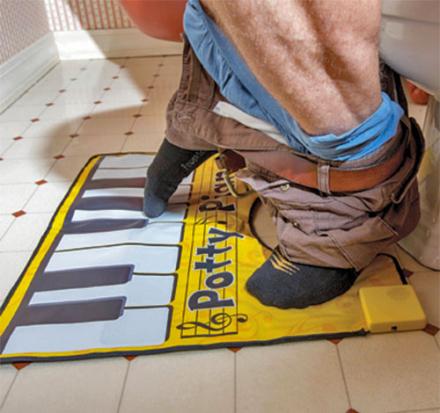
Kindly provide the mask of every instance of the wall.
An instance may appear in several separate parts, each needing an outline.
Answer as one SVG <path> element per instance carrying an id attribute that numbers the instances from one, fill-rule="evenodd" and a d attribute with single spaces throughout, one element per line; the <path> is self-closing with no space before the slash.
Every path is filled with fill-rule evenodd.
<path id="1" fill-rule="evenodd" d="M 65 31 L 92 30 L 117 29 L 131 28 L 133 25 L 119 4 L 119 0 L 45 0 L 46 9 L 49 22 L 49 26 L 52 31 Z"/>
<path id="2" fill-rule="evenodd" d="M 44 0 L 0 0 L 0 65 L 50 32 L 45 10 Z"/>
<path id="3" fill-rule="evenodd" d="M 181 53 L 181 44 L 159 40 L 146 36 L 134 26 L 120 5 L 119 0 L 44 0 L 50 29 L 52 30 L 57 47 L 60 60 L 132 56 L 145 56 Z"/>

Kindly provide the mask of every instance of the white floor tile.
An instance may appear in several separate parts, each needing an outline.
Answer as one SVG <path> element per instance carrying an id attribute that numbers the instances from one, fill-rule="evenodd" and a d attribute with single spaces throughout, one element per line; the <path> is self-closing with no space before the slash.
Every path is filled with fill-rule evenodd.
<path id="1" fill-rule="evenodd" d="M 48 107 L 40 117 L 41 120 L 71 120 L 75 121 L 91 114 L 95 106 L 94 104 L 72 104 L 57 102 L 52 106 Z"/>
<path id="2" fill-rule="evenodd" d="M 440 405 L 440 353 L 433 337 L 423 332 L 402 333 L 374 335 L 363 338 L 355 338 L 345 339 L 338 344 L 353 409 L 363 413 L 390 412 L 433 408 Z"/>
<path id="3" fill-rule="evenodd" d="M 51 92 L 55 92 L 59 93 L 59 90 L 66 87 L 70 82 L 70 80 L 65 78 L 62 83 L 60 80 L 61 76 L 58 74 L 53 74 L 50 72 L 40 79 L 40 81 L 33 85 L 28 92 L 35 93 L 43 92 L 41 94 L 47 94 Z"/>
<path id="4" fill-rule="evenodd" d="M 166 116 L 166 112 L 169 101 L 170 101 L 171 96 L 159 99 L 155 99 L 154 97 L 150 98 L 150 100 L 142 105 L 140 114 L 144 115 L 148 115 L 146 116 L 155 115 L 160 115 L 164 117 Z"/>
<path id="5" fill-rule="evenodd" d="M 8 214 L 9 215 L 0 215 L 0 239 L 2 238 L 12 224 L 15 219 L 13 216 Z"/>
<path id="6" fill-rule="evenodd" d="M 134 73 L 140 74 L 151 75 L 151 76 L 158 72 L 160 68 L 160 62 L 147 61 L 147 59 L 141 60 L 143 59 L 137 59 L 132 61 L 127 61 L 124 65 L 125 67 L 121 70 L 120 74 L 124 75 L 130 75 Z"/>
<path id="7" fill-rule="evenodd" d="M 47 76 L 60 76 L 69 77 L 80 74 L 80 69 L 83 67 L 87 67 L 89 63 L 88 60 L 70 60 L 66 61 L 60 61 L 51 71 Z"/>
<path id="8" fill-rule="evenodd" d="M 58 63 L 58 65 L 53 68 L 46 76 L 51 79 L 55 77 L 63 77 L 67 79 L 73 76 L 76 76 L 80 74 L 80 69 L 87 66 L 89 62 L 85 60 L 83 61 L 65 60 L 67 61 L 62 61 Z"/>
<path id="9" fill-rule="evenodd" d="M 14 105 L 7 109 L 7 110 L 0 114 L 0 122 L 17 121 L 30 121 L 31 119 L 38 118 L 41 113 L 45 110 L 46 106 L 42 104 L 38 105 L 16 106 Z"/>
<path id="10" fill-rule="evenodd" d="M 32 214 L 28 213 L 15 219 L 9 229 L 0 241 L 0 251 L 5 252 L 23 251 L 34 250 L 49 224 L 52 214 Z"/>
<path id="11" fill-rule="evenodd" d="M 13 144 L 14 142 L 15 141 L 10 138 L 3 138 L 5 139 L 0 138 L 0 156 L 2 156 L 6 150 L 8 150 Z"/>
<path id="12" fill-rule="evenodd" d="M 104 360 L 99 360 L 72 362 L 42 363 L 34 363 L 21 370 L 5 402 L 3 411 L 9 413 L 21 413 L 25 412 L 42 413 L 95 413 L 99 412 L 116 413 L 128 362 L 123 357 Z"/>
<path id="13" fill-rule="evenodd" d="M 141 134 L 156 133 L 158 132 L 164 134 L 166 127 L 166 119 L 165 115 L 149 116 L 143 116 L 137 119 L 133 127 L 132 131 L 136 134 Z"/>
<path id="14" fill-rule="evenodd" d="M 21 252 L 0 252 L 0 259 L 2 271 L 0 277 L 0 305 L 4 302 L 8 294 L 18 279 L 25 267 L 32 253 L 31 251 L 25 251 Z"/>
<path id="15" fill-rule="evenodd" d="M 5 398 L 11 387 L 17 374 L 17 370 L 11 365 L 0 365 L 0 411 L 2 411 L 1 407 L 3 403 Z"/>
<path id="16" fill-rule="evenodd" d="M 335 345 L 326 341 L 296 343 L 266 347 L 244 348 L 236 353 L 237 361 L 237 413 L 251 412 L 255 413 L 278 412 L 282 413 L 299 412 L 346 412 L 349 407 Z"/>
<path id="17" fill-rule="evenodd" d="M 157 152 L 164 138 L 164 134 L 159 132 L 155 133 L 148 133 L 132 135 L 128 137 L 124 145 L 122 150 L 125 152 L 135 151 Z"/>
<path id="18" fill-rule="evenodd" d="M 4 122 L 0 120 L 0 140 L 7 139 L 11 139 L 18 136 L 21 136 L 26 129 L 31 126 L 31 122 L 29 120 L 23 121 L 14 121 Z"/>
<path id="19" fill-rule="evenodd" d="M 155 70 L 151 71 L 139 70 L 133 70 L 127 67 L 127 70 L 121 73 L 116 80 L 112 84 L 115 90 L 125 90 L 119 85 L 123 84 L 131 84 L 135 88 L 142 90 L 145 90 L 154 82 L 155 78 L 154 76 Z"/>
<path id="20" fill-rule="evenodd" d="M 30 159 L 49 158 L 61 154 L 66 147 L 70 142 L 71 138 L 64 136 L 60 136 L 58 137 L 44 137 L 37 139 L 26 138 L 16 141 L 3 154 L 4 159 Z"/>
<path id="21" fill-rule="evenodd" d="M 100 104 L 95 106 L 92 116 L 94 118 L 106 119 L 109 118 L 125 118 L 132 117 L 136 114 L 138 114 L 142 106 L 141 104 L 134 104 L 130 102 L 120 102 L 116 100 L 105 100 Z"/>
<path id="22" fill-rule="evenodd" d="M 66 103 L 75 104 L 82 103 L 91 104 L 100 99 L 104 92 L 101 87 L 91 89 L 91 88 L 68 87 L 66 91 L 57 98 L 56 103 Z"/>
<path id="23" fill-rule="evenodd" d="M 45 184 L 40 186 L 30 199 L 26 205 L 26 211 L 30 213 L 40 213 L 44 212 L 49 213 L 53 213 L 60 204 L 69 188 L 70 183 L 66 182 L 49 182 Z"/>
<path id="24" fill-rule="evenodd" d="M 4 159 L 6 160 L 0 161 L 0 184 L 31 183 L 41 179 L 46 175 L 55 161 L 54 159 L 31 159 L 21 160 L 16 159 L 10 160 Z"/>
<path id="25" fill-rule="evenodd" d="M 163 75 L 165 74 L 180 75 L 182 67 L 182 56 L 178 56 L 172 59 L 174 60 L 172 61 L 165 60 L 164 65 L 160 70 L 160 74 Z"/>
<path id="26" fill-rule="evenodd" d="M 440 272 L 426 271 L 428 272 L 418 272 L 412 275 L 409 279 L 410 284 L 413 286 L 428 318 L 428 322 L 440 328 Z"/>
<path id="27" fill-rule="evenodd" d="M 149 412 L 183 413 L 188 412 L 232 413 L 234 409 L 234 354 L 226 349 L 201 352 L 191 352 L 167 354 L 154 356 L 138 357 L 131 361 L 121 405 L 120 413 Z"/>
<path id="28" fill-rule="evenodd" d="M 56 120 L 41 120 L 32 124 L 33 125 L 23 133 L 23 137 L 28 138 L 42 138 L 59 137 L 68 136 L 76 132 L 80 126 L 83 121 L 82 119 L 60 119 Z"/>
<path id="29" fill-rule="evenodd" d="M 57 160 L 53 167 L 47 175 L 46 178 L 49 182 L 71 182 L 79 173 L 86 163 L 90 156 L 87 155 L 83 156 L 67 157 L 63 159 Z"/>
<path id="30" fill-rule="evenodd" d="M 105 102 L 108 101 L 112 101 L 129 102 L 133 104 L 141 104 L 143 100 L 148 97 L 148 93 L 144 90 L 134 87 L 136 88 L 130 88 L 119 89 L 113 88 L 105 93 L 102 97 L 101 101 Z"/>
<path id="31" fill-rule="evenodd" d="M 132 117 L 122 118 L 102 118 L 94 116 L 90 119 L 84 122 L 80 128 L 77 133 L 81 135 L 94 135 L 98 136 L 119 135 L 124 135 L 125 133 L 130 131 L 136 119 Z"/>
<path id="32" fill-rule="evenodd" d="M 99 91 L 103 91 L 107 87 L 111 85 L 113 81 L 114 72 L 112 73 L 105 71 L 101 73 L 92 73 L 85 71 L 79 76 L 76 81 L 71 82 L 68 87 L 69 92 L 78 89 L 89 89 Z"/>
<path id="33" fill-rule="evenodd" d="M 64 152 L 65 156 L 90 156 L 101 153 L 120 152 L 126 138 L 123 134 L 119 135 L 111 135 L 92 136 L 85 136 L 81 135 L 78 137 L 73 139 Z"/>
<path id="34" fill-rule="evenodd" d="M 51 72 L 46 76 L 36 85 L 35 90 L 45 90 L 50 89 L 48 90 L 58 91 L 62 89 L 66 89 L 71 83 L 72 74 L 63 73 L 57 72 L 53 73 Z"/>
<path id="35" fill-rule="evenodd" d="M 125 63 L 126 59 L 127 58 L 110 58 L 108 59 L 93 59 L 88 61 L 87 70 L 91 71 L 92 70 L 99 70 L 105 68 L 114 68 L 115 70 L 119 70 L 119 67 Z"/>
<path id="36" fill-rule="evenodd" d="M 131 72 L 125 71 L 119 74 L 117 79 L 112 79 L 112 83 L 107 86 L 113 91 L 122 91 L 127 89 L 131 89 L 136 88 L 134 89 L 144 90 L 148 93 L 148 86 L 152 84 L 153 78 L 153 74 L 150 75 L 150 77 L 139 79 L 131 75 Z"/>
<path id="37" fill-rule="evenodd" d="M 145 56 L 147 57 L 131 58 L 127 59 L 124 64 L 127 68 L 127 69 L 133 67 L 137 68 L 142 66 L 145 67 L 156 67 L 161 63 L 163 62 L 164 58 L 162 57 L 149 57 Z"/>
<path id="38" fill-rule="evenodd" d="M 14 107 L 20 107 L 26 105 L 44 105 L 51 102 L 55 100 L 59 93 L 55 88 L 42 89 L 38 89 L 34 90 L 33 88 L 26 93 L 18 100 L 14 103 Z"/>
<path id="39" fill-rule="evenodd" d="M 37 186 L 33 183 L 28 184 L 16 184 L 0 185 L 0 214 L 11 214 L 22 209 L 26 203 L 37 189 Z"/>
<path id="40" fill-rule="evenodd" d="M 155 82 L 153 86 L 150 90 L 151 94 L 149 95 L 153 98 L 157 98 L 165 100 L 170 99 L 177 90 L 178 90 L 180 79 L 172 77 L 166 78 L 160 78 Z"/>

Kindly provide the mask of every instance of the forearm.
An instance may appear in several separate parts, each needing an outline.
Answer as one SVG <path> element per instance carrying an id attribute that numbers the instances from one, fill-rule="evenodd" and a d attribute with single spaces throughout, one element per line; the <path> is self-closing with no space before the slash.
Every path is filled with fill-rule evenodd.
<path id="1" fill-rule="evenodd" d="M 202 5 L 234 44 L 259 81 L 285 108 L 299 123 L 310 134 L 341 133 L 355 126 L 373 112 L 380 103 L 377 42 L 380 20 L 380 5 L 378 1 L 364 0 L 314 0 L 310 1 L 284 0 L 201 0 Z"/>

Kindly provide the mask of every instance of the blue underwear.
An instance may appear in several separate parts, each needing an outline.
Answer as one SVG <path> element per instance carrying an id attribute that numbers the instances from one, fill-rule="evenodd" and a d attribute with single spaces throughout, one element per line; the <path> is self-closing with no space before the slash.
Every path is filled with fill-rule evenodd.
<path id="1" fill-rule="evenodd" d="M 323 159 L 343 161 L 360 159 L 373 153 L 396 134 L 400 118 L 403 114 L 403 110 L 398 104 L 391 100 L 387 94 L 382 92 L 382 102 L 376 111 L 359 125 L 351 130 L 340 135 L 331 134 L 312 136 L 303 131 L 297 122 L 267 91 L 255 77 L 232 44 L 210 18 L 205 13 L 198 0 L 189 0 L 186 7 L 184 17 L 184 31 L 193 50 L 201 64 L 218 85 L 221 93 L 230 103 L 247 113 L 271 124 L 283 135 L 288 145 L 299 152 L 309 153 Z"/>

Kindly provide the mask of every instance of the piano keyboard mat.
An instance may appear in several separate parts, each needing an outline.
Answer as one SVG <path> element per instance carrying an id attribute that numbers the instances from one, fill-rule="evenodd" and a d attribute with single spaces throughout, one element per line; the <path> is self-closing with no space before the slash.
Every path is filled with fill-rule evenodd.
<path id="1" fill-rule="evenodd" d="M 380 257 L 361 275 L 354 287 L 341 297 L 324 304 L 300 310 L 282 310 L 262 305 L 245 291 L 245 282 L 253 272 L 268 257 L 268 252 L 252 234 L 249 224 L 251 208 L 256 199 L 254 195 L 237 200 L 230 195 L 213 160 L 206 162 L 182 183 L 171 200 L 167 212 L 157 219 L 146 219 L 142 212 L 142 198 L 146 171 L 153 158 L 151 154 L 130 153 L 98 155 L 90 159 L 79 175 L 55 214 L 47 230 L 22 274 L 3 305 L 0 315 L 0 362 L 76 359 L 107 356 L 148 354 L 180 350 L 232 347 L 319 338 L 336 338 L 366 334 L 366 327 L 357 293 L 360 286 L 400 284 L 400 279 L 392 263 Z M 236 182 L 239 188 L 244 189 L 242 183 Z"/>

